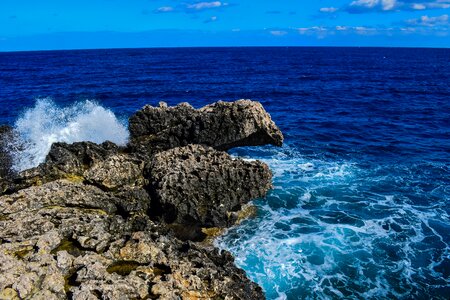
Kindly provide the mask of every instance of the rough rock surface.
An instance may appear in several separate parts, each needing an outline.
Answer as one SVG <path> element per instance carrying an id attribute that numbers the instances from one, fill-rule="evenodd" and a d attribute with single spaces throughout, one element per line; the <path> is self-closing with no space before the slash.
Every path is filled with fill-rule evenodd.
<path id="1" fill-rule="evenodd" d="M 10 171 L 11 169 L 12 161 L 7 149 L 7 143 L 9 139 L 11 139 L 13 134 L 12 129 L 10 126 L 2 125 L 4 126 L 0 126 L 0 179 L 8 176 L 12 173 Z"/>
<path id="2" fill-rule="evenodd" d="M 243 205 L 253 198 L 263 197 L 271 185 L 271 173 L 266 165 L 257 161 L 246 161 L 230 157 L 227 153 L 202 145 L 177 146 L 189 141 L 207 144 L 203 137 L 209 131 L 203 126 L 196 138 L 180 141 L 181 137 L 171 124 L 184 124 L 186 115 L 176 112 L 180 108 L 173 108 L 174 112 L 158 118 L 169 130 L 160 134 L 160 150 L 153 152 L 133 152 L 133 148 L 123 149 L 109 142 L 99 145 L 87 142 L 69 144 L 59 143 L 54 144 L 44 163 L 37 167 L 0 179 L 0 299 L 265 299 L 261 288 L 247 278 L 244 272 L 235 266 L 233 257 L 227 252 L 219 253 L 205 237 L 205 232 L 213 234 L 234 223 Z M 217 137 L 215 147 L 224 149 L 233 145 L 267 143 L 277 144 L 281 141 L 275 125 L 267 125 L 267 114 L 252 102 L 239 100 L 237 104 L 221 103 L 209 106 L 193 113 L 203 125 L 229 133 L 228 137 Z M 228 116 L 227 124 L 233 120 L 246 128 L 242 130 L 229 124 L 222 126 L 218 124 Z M 140 126 L 134 118 L 135 128 L 148 128 L 145 119 Z M 182 109 L 191 110 L 187 105 L 180 105 Z"/>
<path id="3" fill-rule="evenodd" d="M 258 161 L 249 162 L 239 159 L 234 159 L 225 152 L 216 151 L 212 148 L 200 145 L 188 145 L 190 146 L 176 148 L 159 153 L 154 156 L 148 166 L 149 181 L 154 192 L 154 202 L 158 204 L 158 208 L 164 216 L 167 222 L 182 224 L 195 224 L 205 227 L 223 227 L 232 225 L 236 220 L 236 215 L 232 213 L 239 211 L 243 205 L 252 199 L 264 196 L 271 186 L 271 172 L 266 165 Z"/>
<path id="4" fill-rule="evenodd" d="M 132 199 L 91 186 L 64 180 L 60 180 L 36 186 L 22 190 L 17 193 L 0 197 L 0 272 L 0 299 L 64 299 L 69 297 L 75 299 L 196 299 L 259 299 L 263 297 L 261 289 L 246 278 L 243 271 L 235 267 L 231 255 L 225 252 L 221 254 L 211 246 L 181 241 L 171 235 L 167 228 L 152 222 L 146 214 L 150 202 L 148 196 L 142 196 Z M 123 202 L 139 204 L 127 206 Z"/>
<path id="5" fill-rule="evenodd" d="M 260 289 L 245 278 L 245 274 L 234 266 L 232 258 L 226 254 L 218 254 L 216 250 L 189 243 L 183 243 L 171 236 L 166 229 L 154 225 L 144 213 L 149 202 L 144 196 L 134 200 L 139 203 L 135 211 L 127 211 L 126 205 L 119 210 L 114 196 L 97 188 L 62 180 L 23 190 L 16 194 L 1 197 L 1 220 L 0 273 L 5 275 L 0 280 L 0 294 L 10 297 L 41 299 L 45 298 L 56 299 L 139 299 L 154 298 L 169 299 L 205 297 L 203 298 L 260 299 L 262 295 Z"/>
<path id="6" fill-rule="evenodd" d="M 163 103 L 158 107 L 146 106 L 131 117 L 129 122 L 130 138 L 130 145 L 133 150 L 146 154 L 190 144 L 203 144 L 219 150 L 226 150 L 239 146 L 254 146 L 270 144 L 280 146 L 283 141 L 283 135 L 259 102 L 247 100 L 239 100 L 234 102 L 224 102 L 220 101 L 197 110 L 188 104 L 183 103 L 173 107 L 168 107 Z"/>
<path id="7" fill-rule="evenodd" d="M 118 146 L 111 142 L 105 142 L 99 145 L 91 142 L 80 142 L 71 144 L 63 143 L 57 143 L 53 144 L 49 153 L 46 159 L 47 164 L 58 168 L 62 171 L 67 173 L 74 172 L 74 170 L 80 170 L 80 172 L 90 167 L 96 162 L 103 161 L 113 154 L 117 154 L 120 150 Z"/>
<path id="8" fill-rule="evenodd" d="M 3 193 L 11 193 L 34 185 L 38 185 L 60 179 L 67 179 L 80 181 L 84 181 L 83 174 L 95 164 L 107 160 L 111 155 L 118 154 L 121 150 L 118 146 L 110 142 L 105 142 L 99 145 L 91 142 L 79 142 L 74 144 L 60 143 L 53 144 L 47 157 L 45 162 L 38 166 L 7 177 L 6 180 L 0 181 L 0 191 Z"/>

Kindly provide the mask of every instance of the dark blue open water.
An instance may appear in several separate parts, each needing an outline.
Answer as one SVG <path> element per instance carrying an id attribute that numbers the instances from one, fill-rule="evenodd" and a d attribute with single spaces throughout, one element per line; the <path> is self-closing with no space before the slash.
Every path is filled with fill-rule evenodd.
<path id="1" fill-rule="evenodd" d="M 96 141 L 111 139 L 119 143 L 125 142 L 127 134 L 122 125 L 130 114 L 144 105 L 165 101 L 171 104 L 187 101 L 198 107 L 214 101 L 247 98 L 261 101 L 285 134 L 285 146 L 281 148 L 268 147 L 235 149 L 231 153 L 251 159 L 263 159 L 274 171 L 274 189 L 266 199 L 256 201 L 258 216 L 241 224 L 216 241 L 217 245 L 232 252 L 238 265 L 246 270 L 248 275 L 263 287 L 269 299 L 432 299 L 449 299 L 450 290 L 450 49 L 304 48 L 198 48 L 194 49 L 154 49 L 0 53 L 0 123 L 14 124 L 30 143 L 30 152 L 19 154 L 29 158 L 16 164 L 18 169 L 37 163 L 41 160 L 50 142 L 58 140 L 73 141 L 86 138 Z"/>

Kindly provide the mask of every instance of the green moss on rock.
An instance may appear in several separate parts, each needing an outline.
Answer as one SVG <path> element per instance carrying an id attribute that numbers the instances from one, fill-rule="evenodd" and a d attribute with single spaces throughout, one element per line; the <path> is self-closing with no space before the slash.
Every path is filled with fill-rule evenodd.
<path id="1" fill-rule="evenodd" d="M 132 271 L 136 270 L 141 264 L 135 261 L 116 261 L 107 268 L 107 272 L 110 273 L 116 273 L 120 275 L 125 276 L 129 275 Z"/>

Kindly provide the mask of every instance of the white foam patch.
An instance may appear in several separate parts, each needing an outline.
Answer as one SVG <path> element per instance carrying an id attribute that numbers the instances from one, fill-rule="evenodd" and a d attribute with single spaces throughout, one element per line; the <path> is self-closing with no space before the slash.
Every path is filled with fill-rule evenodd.
<path id="1" fill-rule="evenodd" d="M 449 198 L 445 195 L 433 206 L 420 206 L 411 202 L 407 193 L 398 192 L 404 189 L 403 181 L 413 182 L 417 175 L 408 173 L 411 178 L 398 179 L 398 175 L 389 175 L 391 170 L 360 169 L 353 163 L 346 161 L 328 161 L 303 157 L 288 147 L 283 147 L 278 153 L 274 153 L 272 148 L 268 149 L 269 154 L 258 152 L 256 158 L 268 163 L 274 174 L 274 189 L 265 200 L 259 200 L 255 202 L 259 209 L 258 218 L 245 221 L 238 227 L 232 228 L 215 242 L 219 248 L 228 250 L 235 256 L 237 265 L 243 268 L 252 279 L 262 286 L 268 299 L 322 299 L 339 298 L 358 299 L 403 298 L 413 293 L 424 294 L 424 286 L 435 281 L 437 286 L 448 283 L 436 269 L 450 254 L 447 240 L 435 229 L 450 218 L 444 209 Z M 386 189 L 396 180 L 399 185 L 393 190 Z M 441 188 L 440 193 L 446 192 Z"/>
<path id="2" fill-rule="evenodd" d="M 44 161 L 53 143 L 58 142 L 74 143 L 75 142 L 88 141 L 96 143 L 101 143 L 106 141 L 110 141 L 120 145 L 126 145 L 129 134 L 125 125 L 117 119 L 113 112 L 92 101 L 80 102 L 68 107 L 59 107 L 50 99 L 46 98 L 44 99 L 38 99 L 34 107 L 27 109 L 15 123 L 14 128 L 19 138 L 13 145 L 10 145 L 11 153 L 13 157 L 13 170 L 20 171 L 37 166 Z"/>

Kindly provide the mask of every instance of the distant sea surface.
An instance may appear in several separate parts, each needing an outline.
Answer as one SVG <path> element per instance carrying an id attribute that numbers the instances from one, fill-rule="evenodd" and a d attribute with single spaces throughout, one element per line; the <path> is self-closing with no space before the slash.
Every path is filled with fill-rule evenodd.
<path id="1" fill-rule="evenodd" d="M 241 148 L 230 151 L 233 155 L 266 161 L 274 172 L 274 188 L 265 199 L 256 200 L 257 216 L 230 230 L 216 241 L 217 246 L 233 252 L 238 266 L 245 270 L 250 278 L 262 286 L 268 299 L 449 299 L 450 290 L 450 49 L 334 48 L 182 48 L 178 49 L 136 49 L 0 53 L 0 124 L 14 125 L 28 146 L 15 155 L 15 168 L 19 170 L 35 165 L 42 161 L 52 141 L 72 142 L 86 139 L 99 142 L 109 139 L 122 144 L 127 141 L 126 119 L 144 105 L 164 101 L 171 105 L 187 101 L 197 108 L 218 100 L 254 99 L 261 102 L 285 135 L 285 144 L 282 148 L 270 147 Z"/>

